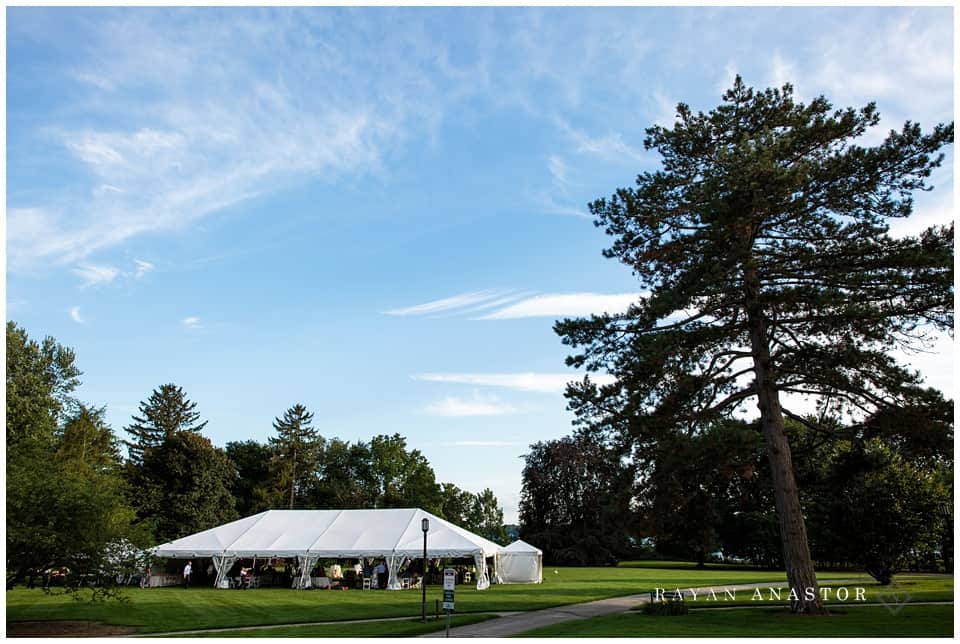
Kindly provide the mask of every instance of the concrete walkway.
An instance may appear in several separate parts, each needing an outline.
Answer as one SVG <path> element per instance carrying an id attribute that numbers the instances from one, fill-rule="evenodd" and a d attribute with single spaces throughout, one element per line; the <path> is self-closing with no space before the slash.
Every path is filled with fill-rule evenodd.
<path id="1" fill-rule="evenodd" d="M 136 638 L 147 637 L 151 638 L 206 634 L 227 633 L 249 631 L 256 631 L 274 629 L 319 626 L 333 626 L 349 624 L 400 621 L 410 621 L 420 616 L 405 616 L 401 617 L 392 617 L 314 622 L 301 622 L 277 624 L 244 626 L 172 631 L 168 632 L 156 632 L 136 633 L 118 636 L 126 638 Z M 510 616 L 520 614 L 515 611 L 492 611 L 481 614 L 494 615 L 498 617 Z"/>
<path id="2" fill-rule="evenodd" d="M 449 637 L 508 637 L 529 631 L 567 621 L 622 613 L 650 601 L 650 592 L 611 598 L 578 604 L 520 613 L 471 625 L 451 628 Z M 783 586 L 786 581 L 733 585 L 717 585 L 692 589 L 699 593 L 708 593 L 712 588 L 722 595 L 723 589 L 736 590 L 747 590 Z M 439 631 L 419 637 L 446 637 L 446 631 Z M 667 588 L 668 593 L 675 589 Z"/>

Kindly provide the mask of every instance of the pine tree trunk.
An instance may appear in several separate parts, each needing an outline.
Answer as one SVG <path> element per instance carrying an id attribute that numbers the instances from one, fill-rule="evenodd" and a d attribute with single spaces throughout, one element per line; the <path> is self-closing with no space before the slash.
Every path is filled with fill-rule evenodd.
<path id="1" fill-rule="evenodd" d="M 807 614 L 828 614 L 820 598 L 819 589 L 809 550 L 807 535 L 794 474 L 791 450 L 784 429 L 784 420 L 770 354 L 766 323 L 759 302 L 760 284 L 756 269 L 748 268 L 745 272 L 745 283 L 748 302 L 747 310 L 759 408 L 761 415 L 761 427 L 765 441 L 770 465 L 781 538 L 782 552 L 789 586 L 791 591 L 791 612 Z"/>
<path id="2" fill-rule="evenodd" d="M 289 503 L 289 509 L 294 509 L 294 500 L 296 476 L 296 448 L 294 448 L 292 462 L 292 468 L 291 483 Z"/>

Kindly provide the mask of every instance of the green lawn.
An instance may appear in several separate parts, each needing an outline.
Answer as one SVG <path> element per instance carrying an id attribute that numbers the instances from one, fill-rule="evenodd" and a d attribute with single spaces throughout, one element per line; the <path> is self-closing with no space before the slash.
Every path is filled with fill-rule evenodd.
<path id="1" fill-rule="evenodd" d="M 123 604 L 80 602 L 61 596 L 47 596 L 41 590 L 18 587 L 6 593 L 7 621 L 85 620 L 138 627 L 141 632 L 162 632 L 179 630 L 414 616 L 420 615 L 420 591 L 296 591 L 288 589 L 230 590 L 163 588 L 143 590 L 134 587 L 127 591 L 128 601 Z M 655 587 L 687 587 L 785 580 L 784 572 L 734 569 L 711 566 L 699 571 L 693 565 L 656 562 L 649 566 L 631 562 L 615 568 L 549 568 L 544 570 L 544 584 L 495 586 L 483 592 L 459 585 L 456 594 L 457 613 L 538 609 L 648 591 Z M 859 579 L 867 583 L 868 576 L 848 573 L 822 573 L 819 579 Z M 432 613 L 441 593 L 439 587 L 428 587 L 428 611 Z"/>
<path id="2" fill-rule="evenodd" d="M 863 588 L 864 603 L 879 603 L 892 604 L 916 602 L 945 601 L 953 601 L 954 586 L 952 577 L 916 574 L 897 576 L 893 584 L 882 586 L 873 580 L 861 580 L 854 583 L 832 583 L 821 576 L 821 593 L 826 587 L 826 603 L 830 605 L 848 605 L 855 602 L 857 592 L 856 588 Z M 723 593 L 723 589 L 719 586 L 715 588 L 716 596 L 700 593 L 696 599 L 688 598 L 687 603 L 691 609 L 719 607 L 770 605 L 788 605 L 788 587 L 785 585 L 778 588 L 781 599 L 777 600 L 773 589 L 761 589 L 757 591 L 741 590 L 736 592 L 734 600 Z M 838 592 L 841 588 L 847 590 L 838 596 Z M 666 591 L 672 590 L 669 586 Z"/>
<path id="3" fill-rule="evenodd" d="M 525 633 L 522 637 L 879 637 L 953 637 L 953 605 L 907 606 L 895 613 L 883 606 L 839 607 L 828 617 L 796 616 L 781 608 L 765 608 L 722 610 L 696 609 L 686 615 L 653 617 L 637 612 L 573 621 Z"/>
<path id="4" fill-rule="evenodd" d="M 422 634 L 445 630 L 447 621 L 442 617 L 436 621 L 431 617 L 425 624 L 417 618 L 410 620 L 374 622 L 334 625 L 289 626 L 228 632 L 218 632 L 207 634 L 199 634 L 183 635 L 182 637 L 307 637 L 416 637 Z M 455 615 L 451 620 L 451 627 L 468 625 L 491 619 L 493 615 Z"/>

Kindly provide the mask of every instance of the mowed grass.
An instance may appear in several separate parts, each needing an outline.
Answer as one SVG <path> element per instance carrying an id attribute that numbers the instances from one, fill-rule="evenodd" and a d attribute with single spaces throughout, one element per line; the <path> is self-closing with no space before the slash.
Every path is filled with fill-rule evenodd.
<path id="1" fill-rule="evenodd" d="M 48 596 L 42 590 L 19 587 L 6 592 L 7 621 L 85 620 L 136 627 L 142 632 L 170 632 L 178 630 L 420 616 L 420 590 L 396 591 L 298 591 L 287 589 L 230 590 L 166 588 L 146 589 L 132 588 L 126 591 L 127 602 L 90 603 L 61 596 Z M 697 570 L 693 564 L 654 562 L 649 566 L 634 562 L 611 568 L 545 568 L 543 585 L 496 585 L 483 592 L 466 585 L 458 586 L 456 593 L 457 613 L 533 610 L 649 591 L 656 587 L 680 588 L 786 580 L 783 571 L 732 569 L 717 566 Z M 853 579 L 867 581 L 868 576 L 848 573 L 821 573 L 820 580 Z M 437 585 L 428 588 L 428 612 L 432 614 L 442 592 Z"/>
<path id="2" fill-rule="evenodd" d="M 524 633 L 521 637 L 907 637 L 953 637 L 953 605 L 908 605 L 898 609 L 881 606 L 835 607 L 830 616 L 816 617 L 793 615 L 783 608 L 741 608 L 730 610 L 696 609 L 686 615 L 670 616 L 650 616 L 637 612 L 572 621 Z"/>
<path id="3" fill-rule="evenodd" d="M 830 606 L 857 604 L 858 588 L 862 589 L 863 603 L 878 603 L 895 605 L 920 602 L 953 601 L 954 591 L 953 577 L 916 574 L 896 577 L 893 584 L 883 586 L 873 580 L 862 580 L 851 583 L 835 583 L 824 579 L 820 584 L 821 598 Z M 789 605 L 789 587 L 784 585 L 775 589 L 765 588 L 754 591 L 741 590 L 735 593 L 735 599 L 731 599 L 717 587 L 715 595 L 700 593 L 696 599 L 688 598 L 688 606 L 692 609 L 718 607 L 770 605 Z"/>
<path id="4" fill-rule="evenodd" d="M 437 620 L 430 617 L 426 623 L 421 622 L 419 618 L 408 620 L 395 620 L 333 625 L 282 626 L 278 627 L 183 635 L 174 637 L 292 637 L 416 637 L 423 634 L 445 630 L 447 625 L 444 616 Z M 469 614 L 453 616 L 450 623 L 451 628 L 473 624 L 494 618 L 494 615 Z"/>

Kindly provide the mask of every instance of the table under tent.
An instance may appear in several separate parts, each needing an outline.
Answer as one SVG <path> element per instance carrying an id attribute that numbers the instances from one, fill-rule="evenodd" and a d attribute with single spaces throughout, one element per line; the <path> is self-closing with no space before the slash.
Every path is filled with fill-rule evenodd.
<path id="1" fill-rule="evenodd" d="M 398 590 L 404 587 L 398 575 L 401 565 L 408 560 L 422 559 L 424 535 L 421 527 L 423 518 L 428 519 L 427 558 L 472 558 L 476 568 L 476 589 L 483 590 L 490 586 L 487 558 L 495 559 L 502 546 L 420 509 L 361 509 L 357 510 L 270 510 L 157 546 L 149 552 L 156 557 L 190 560 L 210 558 L 216 571 L 215 588 L 228 587 L 225 577 L 239 559 L 296 559 L 300 573 L 293 585 L 298 588 L 310 588 L 310 572 L 318 561 L 330 559 L 384 559 L 387 569 L 387 590 Z"/>

